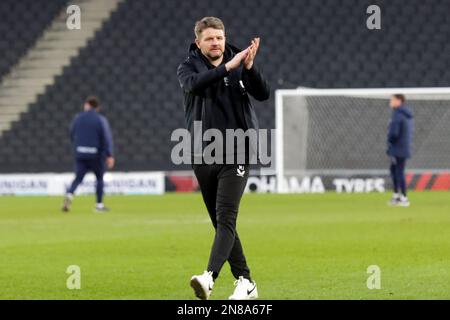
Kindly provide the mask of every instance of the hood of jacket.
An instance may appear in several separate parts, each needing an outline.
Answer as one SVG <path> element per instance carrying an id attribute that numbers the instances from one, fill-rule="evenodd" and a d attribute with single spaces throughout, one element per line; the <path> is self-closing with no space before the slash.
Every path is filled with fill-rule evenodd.
<path id="1" fill-rule="evenodd" d="M 411 109 L 407 106 L 405 105 L 403 105 L 395 109 L 395 113 L 401 114 L 407 118 L 413 118 L 413 113 Z"/>

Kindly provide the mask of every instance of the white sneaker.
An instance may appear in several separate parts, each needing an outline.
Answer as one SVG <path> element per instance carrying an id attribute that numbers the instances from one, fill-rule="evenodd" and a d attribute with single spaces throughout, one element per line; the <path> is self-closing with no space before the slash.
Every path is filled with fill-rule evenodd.
<path id="1" fill-rule="evenodd" d="M 73 194 L 67 193 L 64 198 L 63 202 L 62 211 L 64 212 L 68 212 L 70 210 L 70 206 L 72 202 L 74 197 Z"/>
<path id="2" fill-rule="evenodd" d="M 193 276 L 191 279 L 190 284 L 191 286 L 194 290 L 196 297 L 197 297 L 202 300 L 208 300 L 211 295 L 214 283 L 213 277 L 212 276 L 212 272 L 205 271 L 202 275 Z"/>
<path id="3" fill-rule="evenodd" d="M 396 206 L 398 203 L 400 199 L 400 195 L 395 193 L 394 193 L 391 199 L 389 200 L 388 205 L 391 206 Z"/>
<path id="4" fill-rule="evenodd" d="M 100 213 L 105 213 L 110 211 L 111 210 L 107 207 L 103 205 L 100 206 L 98 205 L 97 204 L 94 210 L 95 212 Z"/>
<path id="5" fill-rule="evenodd" d="M 407 197 L 405 196 L 401 196 L 397 202 L 397 205 L 403 207 L 409 207 L 410 205 L 410 203 Z"/>
<path id="6" fill-rule="evenodd" d="M 251 300 L 256 299 L 258 298 L 258 294 L 257 287 L 255 282 L 251 282 L 247 279 L 246 279 L 241 276 L 238 280 L 236 280 L 234 284 L 236 287 L 233 294 L 229 297 L 229 300 Z"/>

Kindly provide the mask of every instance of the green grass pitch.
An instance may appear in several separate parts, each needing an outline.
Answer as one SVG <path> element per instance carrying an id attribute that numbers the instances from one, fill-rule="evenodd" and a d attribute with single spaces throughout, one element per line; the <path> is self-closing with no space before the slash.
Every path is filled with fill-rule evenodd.
<path id="1" fill-rule="evenodd" d="M 238 229 L 261 299 L 450 299 L 450 194 L 437 193 L 413 193 L 409 196 L 413 205 L 409 208 L 393 208 L 386 205 L 389 194 L 351 194 L 291 195 L 247 194 L 242 200 L 238 223 Z M 76 197 L 71 213 L 65 214 L 60 212 L 61 197 L 0 197 L 0 299 L 195 299 L 189 284 L 190 277 L 203 271 L 206 265 L 213 236 L 213 230 L 199 194 L 170 194 L 162 196 L 116 196 L 105 199 L 112 211 L 106 214 L 93 214 L 93 197 Z M 226 299 L 233 291 L 233 281 L 227 263 L 215 286 L 212 299 Z M 66 270 L 69 265 L 78 265 L 81 269 L 81 290 L 66 289 Z M 369 290 L 366 286 L 368 265 L 378 265 L 381 270 L 381 290 Z"/>

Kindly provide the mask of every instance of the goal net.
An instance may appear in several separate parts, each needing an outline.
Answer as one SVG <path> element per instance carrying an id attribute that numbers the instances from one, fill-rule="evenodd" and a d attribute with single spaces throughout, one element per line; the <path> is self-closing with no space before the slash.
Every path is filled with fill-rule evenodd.
<path id="1" fill-rule="evenodd" d="M 450 167 L 450 88 L 400 88 L 378 89 L 319 89 L 300 88 L 292 90 L 276 90 L 276 157 L 275 162 L 278 192 L 285 192 L 285 181 L 290 177 L 316 174 L 323 175 L 388 174 L 389 160 L 386 154 L 386 135 L 391 113 L 389 101 L 391 95 L 397 93 L 406 94 L 406 103 L 414 112 L 415 123 L 413 149 L 413 156 L 406 166 L 409 172 L 447 171 Z"/>

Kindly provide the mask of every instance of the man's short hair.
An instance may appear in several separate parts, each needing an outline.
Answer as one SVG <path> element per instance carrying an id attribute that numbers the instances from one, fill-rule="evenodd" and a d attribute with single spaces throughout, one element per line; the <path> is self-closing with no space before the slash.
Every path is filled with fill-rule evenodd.
<path id="1" fill-rule="evenodd" d="M 85 103 L 89 104 L 92 108 L 96 109 L 100 107 L 100 100 L 95 96 L 89 96 L 88 98 L 87 96 Z"/>
<path id="2" fill-rule="evenodd" d="M 403 103 L 404 103 L 406 99 L 404 95 L 402 94 L 395 94 L 392 96 L 399 100 Z"/>
<path id="3" fill-rule="evenodd" d="M 211 28 L 225 31 L 225 27 L 224 24 L 221 19 L 220 19 L 216 17 L 205 17 L 200 20 L 196 22 L 194 30 L 197 39 L 201 37 L 200 36 L 204 29 Z"/>

